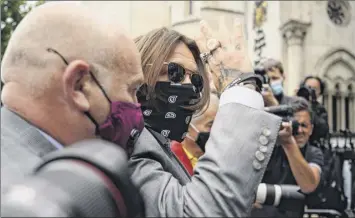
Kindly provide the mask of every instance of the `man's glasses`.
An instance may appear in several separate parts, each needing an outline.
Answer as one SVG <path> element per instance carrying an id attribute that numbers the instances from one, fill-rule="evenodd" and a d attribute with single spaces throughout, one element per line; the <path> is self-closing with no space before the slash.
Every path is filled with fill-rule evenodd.
<path id="1" fill-rule="evenodd" d="M 172 62 L 166 63 L 168 62 L 165 62 L 163 63 L 168 65 L 168 70 L 167 72 L 169 81 L 173 82 L 174 83 L 182 83 L 185 79 L 187 74 L 188 76 L 189 74 L 191 81 L 191 83 L 194 85 L 198 92 L 201 92 L 203 88 L 203 80 L 202 76 L 196 73 L 187 73 L 186 69 L 182 66 L 176 63 Z"/>

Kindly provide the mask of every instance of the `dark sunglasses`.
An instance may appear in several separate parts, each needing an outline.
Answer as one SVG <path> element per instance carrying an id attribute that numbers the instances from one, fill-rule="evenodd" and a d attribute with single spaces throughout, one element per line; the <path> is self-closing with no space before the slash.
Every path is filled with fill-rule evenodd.
<path id="1" fill-rule="evenodd" d="M 201 92 L 203 88 L 203 80 L 202 76 L 196 73 L 187 73 L 186 69 L 182 66 L 176 63 L 172 62 L 166 63 L 168 62 L 165 62 L 163 63 L 168 65 L 168 69 L 167 73 L 168 73 L 168 80 L 174 83 L 180 83 L 184 81 L 186 77 L 186 75 L 189 75 L 190 77 L 191 83 L 194 85 L 198 92 Z"/>

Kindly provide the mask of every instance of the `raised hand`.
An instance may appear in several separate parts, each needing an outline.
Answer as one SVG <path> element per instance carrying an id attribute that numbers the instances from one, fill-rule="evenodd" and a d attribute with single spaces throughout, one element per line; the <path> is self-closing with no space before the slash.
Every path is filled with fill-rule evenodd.
<path id="1" fill-rule="evenodd" d="M 247 46 L 243 29 L 243 21 L 240 19 L 236 19 L 232 29 L 229 32 L 223 21 L 220 22 L 221 31 L 213 31 L 206 21 L 201 21 L 200 26 L 200 35 L 195 40 L 212 74 L 212 78 L 218 91 L 222 90 L 241 73 L 248 73 L 253 72 L 252 64 L 247 53 Z"/>

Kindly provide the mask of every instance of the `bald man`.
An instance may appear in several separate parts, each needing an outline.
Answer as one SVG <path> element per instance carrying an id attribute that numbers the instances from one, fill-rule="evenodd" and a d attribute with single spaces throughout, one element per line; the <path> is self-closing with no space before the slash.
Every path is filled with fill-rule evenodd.
<path id="1" fill-rule="evenodd" d="M 203 155 L 205 150 L 205 145 L 209 137 L 209 134 L 214 120 L 217 113 L 219 103 L 219 99 L 217 95 L 212 92 L 210 96 L 210 101 L 203 114 L 197 115 L 194 116 L 190 123 L 190 126 L 188 130 L 188 133 L 185 139 L 181 144 L 173 140 L 171 147 L 173 151 L 189 173 L 193 176 L 193 169 L 197 162 L 199 157 Z"/>
<path id="2" fill-rule="evenodd" d="M 100 137 L 116 143 L 124 147 L 133 129 L 141 131 L 144 125 L 140 108 L 136 103 L 136 91 L 143 81 L 143 75 L 140 62 L 140 55 L 133 41 L 117 24 L 107 20 L 102 20 L 85 6 L 71 2 L 50 2 L 36 8 L 23 19 L 12 35 L 3 58 L 1 69 L 4 85 L 1 96 L 4 105 L 1 109 L 1 187 L 7 186 L 21 178 L 32 170 L 34 166 L 40 162 L 42 157 L 48 153 L 84 139 Z M 116 126 L 121 122 L 123 126 Z"/>

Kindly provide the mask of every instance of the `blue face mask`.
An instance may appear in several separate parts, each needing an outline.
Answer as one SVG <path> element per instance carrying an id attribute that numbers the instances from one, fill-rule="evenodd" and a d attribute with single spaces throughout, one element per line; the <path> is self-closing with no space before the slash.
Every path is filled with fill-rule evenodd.
<path id="1" fill-rule="evenodd" d="M 283 93 L 283 89 L 282 80 L 280 79 L 281 80 L 274 81 L 270 83 L 270 86 L 274 95 L 279 95 Z"/>

